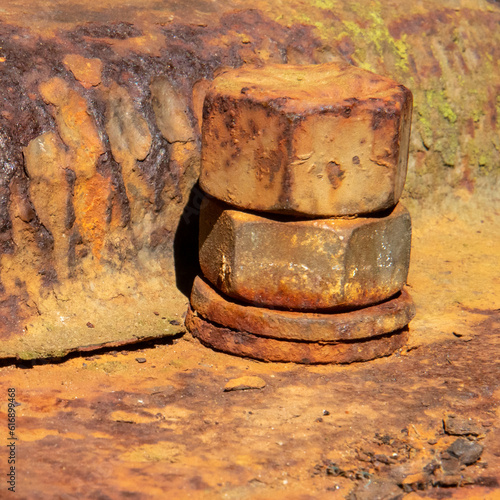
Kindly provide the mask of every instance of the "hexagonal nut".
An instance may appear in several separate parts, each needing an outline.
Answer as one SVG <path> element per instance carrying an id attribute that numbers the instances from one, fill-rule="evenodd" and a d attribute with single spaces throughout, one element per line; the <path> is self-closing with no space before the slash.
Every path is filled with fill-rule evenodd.
<path id="1" fill-rule="evenodd" d="M 261 216 L 233 209 L 218 201 L 206 198 L 201 205 L 199 258 L 203 275 L 221 291 L 231 297 L 265 307 L 276 307 L 294 310 L 322 310 L 357 307 L 383 301 L 400 291 L 406 281 L 409 266 L 411 239 L 411 220 L 409 212 L 400 204 L 387 214 L 378 217 L 347 219 L 287 220 L 282 217 Z"/>
<path id="2" fill-rule="evenodd" d="M 387 209 L 396 204 L 402 192 L 406 177 L 412 109 L 412 94 L 408 89 L 391 80 L 352 66 L 336 63 L 309 66 L 269 65 L 261 68 L 247 67 L 227 71 L 216 78 L 205 99 L 202 130 L 202 166 L 200 185 L 209 195 L 243 209 L 315 216 L 334 216 L 364 214 Z"/>

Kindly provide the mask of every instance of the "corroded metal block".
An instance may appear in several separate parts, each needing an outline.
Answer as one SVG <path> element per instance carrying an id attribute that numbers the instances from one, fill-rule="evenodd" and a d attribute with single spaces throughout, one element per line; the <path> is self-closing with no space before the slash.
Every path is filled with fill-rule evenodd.
<path id="1" fill-rule="evenodd" d="M 304 342 L 285 340 L 280 340 L 258 336 L 245 332 L 236 331 L 210 322 L 200 317 L 190 308 L 186 318 L 186 325 L 190 332 L 203 343 L 215 349 L 232 354 L 267 361 L 304 363 L 308 364 L 331 363 L 342 364 L 369 360 L 389 355 L 404 345 L 407 339 L 407 331 L 396 332 L 391 335 L 361 341 L 345 343 Z"/>
<path id="2" fill-rule="evenodd" d="M 380 304 L 348 312 L 327 314 L 297 312 L 276 310 L 242 304 L 224 297 L 198 276 L 194 283 L 191 295 L 191 306 L 200 316 L 211 322 L 239 331 L 243 331 L 260 336 L 282 339 L 305 341 L 348 341 L 380 336 L 404 328 L 415 315 L 415 307 L 409 294 L 404 290 L 396 297 Z"/>
<path id="3" fill-rule="evenodd" d="M 351 219 L 283 220 L 277 217 L 261 216 L 233 209 L 215 200 L 205 199 L 201 207 L 200 222 L 200 263 L 204 276 L 220 290 L 231 297 L 266 307 L 279 307 L 297 310 L 317 310 L 368 305 L 385 300 L 400 291 L 406 280 L 409 266 L 411 238 L 411 220 L 409 212 L 400 204 L 384 216 Z"/>
<path id="4" fill-rule="evenodd" d="M 314 66 L 268 65 L 262 68 L 246 67 L 227 71 L 216 78 L 205 99 L 202 133 L 202 170 L 200 180 L 201 187 L 208 193 L 239 208 L 314 216 L 331 216 L 361 214 L 384 210 L 396 204 L 402 192 L 406 176 L 412 108 L 412 93 L 406 88 L 388 79 L 347 64 L 330 63 Z"/>

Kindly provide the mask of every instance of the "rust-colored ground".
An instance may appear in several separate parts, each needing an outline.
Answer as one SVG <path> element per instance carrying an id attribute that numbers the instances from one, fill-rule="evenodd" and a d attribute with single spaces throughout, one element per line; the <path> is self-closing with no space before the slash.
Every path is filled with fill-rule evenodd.
<path id="1" fill-rule="evenodd" d="M 477 197 L 442 207 L 443 215 L 414 209 L 414 240 L 409 287 L 417 306 L 417 316 L 410 325 L 410 345 L 389 358 L 346 366 L 307 366 L 291 364 L 267 364 L 207 350 L 188 334 L 167 343 L 73 357 L 57 363 L 7 365 L 0 369 L 1 423 L 2 445 L 7 444 L 7 387 L 15 387 L 17 401 L 16 498 L 30 499 L 65 498 L 114 499 L 128 498 L 209 499 L 299 499 L 346 498 L 364 499 L 389 498 L 463 498 L 492 499 L 500 497 L 499 342 L 500 309 L 498 200 L 484 198 L 481 205 L 476 204 Z M 451 414 L 466 421 L 478 436 L 469 436 L 485 447 L 478 462 L 444 476 L 440 468 L 446 468 L 444 450 L 459 437 L 445 433 L 442 420 Z M 222 392 L 227 380 L 251 374 L 265 379 L 266 387 L 259 390 Z M 7 498 L 7 446 L 2 446 L 0 498 Z"/>
<path id="2" fill-rule="evenodd" d="M 500 29 L 500 3 L 496 0 L 211 0 L 137 0 L 125 2 L 118 0 L 8 0 L 0 5 L 0 358 L 36 359 L 63 355 L 86 346 L 108 345 L 178 334 L 181 329 L 176 323 L 185 310 L 182 280 L 198 254 L 194 237 L 200 197 L 196 182 L 199 176 L 201 106 L 211 81 L 224 68 L 277 63 L 300 64 L 346 62 L 397 81 L 413 91 L 414 105 L 406 195 L 432 208 L 450 193 L 474 193 L 487 186 L 500 190 Z M 433 321 L 442 320 L 440 303 L 429 302 Z M 461 310 L 450 303 L 449 311 Z M 451 272 L 452 263 L 442 263 Z"/>

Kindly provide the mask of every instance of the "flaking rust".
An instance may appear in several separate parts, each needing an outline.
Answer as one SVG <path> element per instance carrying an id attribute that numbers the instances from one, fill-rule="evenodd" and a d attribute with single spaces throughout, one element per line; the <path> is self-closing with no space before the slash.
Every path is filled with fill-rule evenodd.
<path id="1" fill-rule="evenodd" d="M 276 65 L 230 70 L 218 76 L 207 92 L 203 112 L 200 186 L 214 198 L 206 198 L 201 206 L 199 253 L 201 272 L 211 286 L 198 277 L 195 281 L 185 325 L 203 343 L 221 351 L 262 360 L 307 363 L 348 363 L 386 356 L 402 346 L 406 340 L 405 328 L 416 312 L 410 297 L 403 289 L 408 275 L 411 241 L 411 219 L 408 211 L 399 201 L 406 175 L 412 106 L 412 92 L 393 81 L 342 63 L 303 67 Z"/>
<path id="2" fill-rule="evenodd" d="M 178 291 L 175 273 L 184 274 L 177 255 L 186 253 L 195 240 L 193 226 L 178 228 L 193 187 L 199 177 L 201 108 L 206 90 L 218 69 L 240 66 L 244 60 L 264 64 L 258 50 L 267 44 L 275 47 L 273 61 L 284 63 L 288 47 L 306 44 L 309 58 L 318 43 L 307 28 L 281 26 L 256 10 L 224 14 L 218 6 L 203 24 L 195 24 L 192 11 L 186 21 L 171 20 L 170 4 L 143 10 L 140 22 L 123 22 L 128 6 L 101 4 L 98 17 L 89 13 L 90 4 L 63 11 L 56 18 L 40 5 L 10 19 L 8 15 L 19 6 L 8 5 L 0 21 L 0 240 L 0 333 L 3 339 L 0 356 L 38 357 L 56 355 L 84 346 L 136 340 L 138 331 L 147 336 L 161 336 L 182 331 L 180 324 L 173 332 L 162 325 L 138 329 L 131 311 L 160 310 L 164 299 L 173 318 L 183 313 L 185 297 Z M 108 325 L 110 311 L 118 311 L 119 320 Z M 25 22 L 28 11 L 36 12 L 36 22 Z M 95 329 L 85 327 L 90 318 Z M 248 32 L 244 42 L 238 34 Z M 166 22 L 158 23 L 158 14 Z"/>
<path id="3" fill-rule="evenodd" d="M 213 323 L 226 326 L 231 329 L 244 331 L 260 336 L 309 342 L 320 341 L 353 341 L 383 335 L 403 328 L 415 316 L 415 309 L 412 299 L 405 290 L 388 300 L 376 305 L 343 313 L 330 314 L 314 312 L 283 311 L 239 303 L 224 296 L 208 283 L 198 276 L 194 282 L 191 298 L 192 307 L 202 317 Z"/>
<path id="4" fill-rule="evenodd" d="M 288 340 L 280 340 L 254 335 L 244 331 L 234 330 L 211 322 L 198 316 L 190 308 L 186 318 L 186 324 L 193 335 L 206 345 L 226 353 L 247 357 L 264 361 L 281 362 L 291 362 L 303 364 L 322 364 L 326 363 L 339 364 L 347 364 L 362 361 L 368 361 L 373 359 L 390 355 L 405 344 L 407 337 L 407 331 L 397 332 L 389 335 L 366 339 L 355 342 L 308 342 Z"/>

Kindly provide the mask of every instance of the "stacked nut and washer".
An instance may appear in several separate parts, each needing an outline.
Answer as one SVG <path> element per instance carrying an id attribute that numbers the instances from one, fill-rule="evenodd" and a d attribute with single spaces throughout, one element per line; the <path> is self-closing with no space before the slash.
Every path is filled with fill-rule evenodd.
<path id="1" fill-rule="evenodd" d="M 230 70 L 216 77 L 204 103 L 201 186 L 208 195 L 201 206 L 199 256 L 203 276 L 195 279 L 186 324 L 189 330 L 206 345 L 225 352 L 263 360 L 311 363 L 348 363 L 388 355 L 405 344 L 408 324 L 415 312 L 411 298 L 403 288 L 408 274 L 411 237 L 411 215 L 399 201 L 406 177 L 412 105 L 411 91 L 390 80 L 351 66 L 333 63 L 313 66 L 274 65 Z"/>

